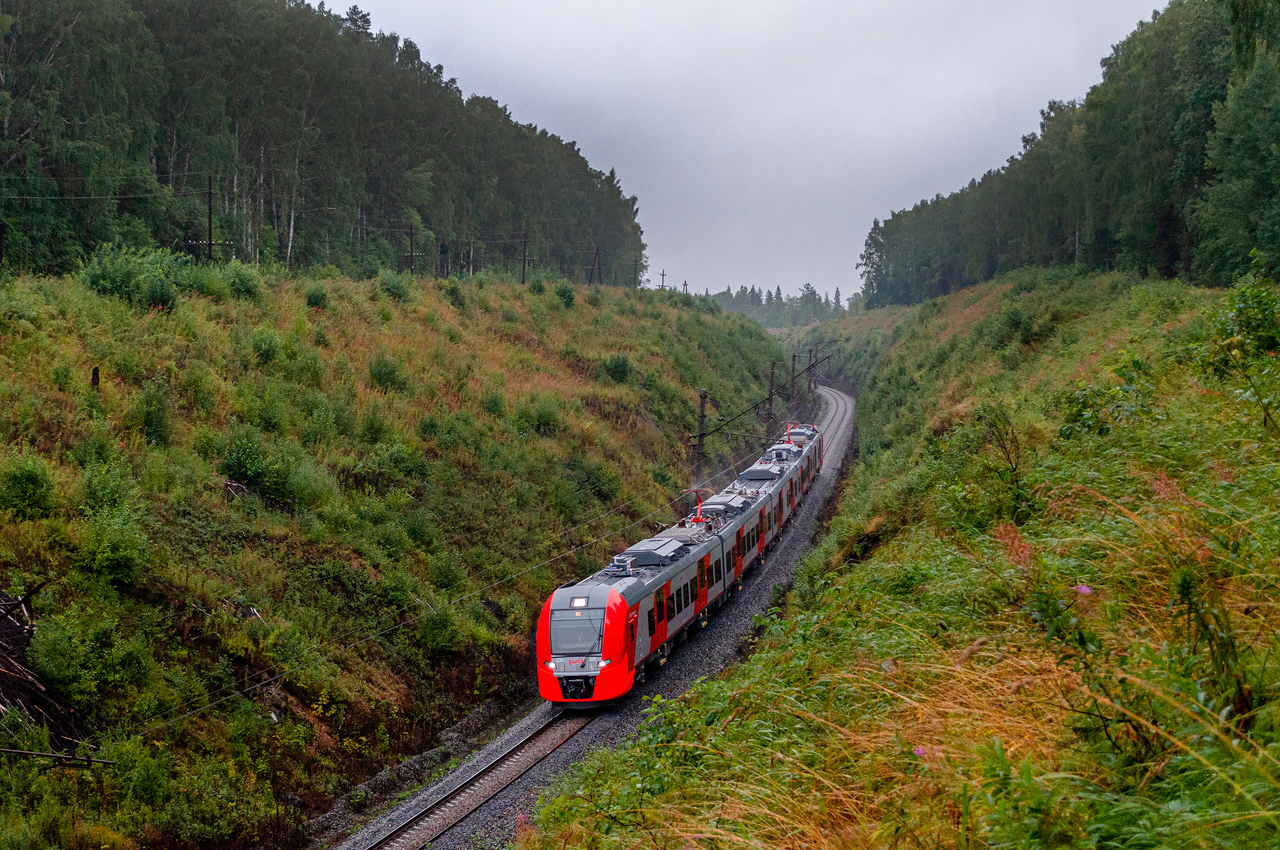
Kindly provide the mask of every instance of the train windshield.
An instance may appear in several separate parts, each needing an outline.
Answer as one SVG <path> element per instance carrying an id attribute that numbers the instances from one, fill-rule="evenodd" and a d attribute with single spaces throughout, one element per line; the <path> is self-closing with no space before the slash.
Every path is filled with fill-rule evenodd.
<path id="1" fill-rule="evenodd" d="M 550 651 L 552 655 L 591 655 L 600 653 L 602 646 L 602 636 L 605 613 L 605 609 L 576 609 L 574 610 L 552 610 L 550 617 Z"/>

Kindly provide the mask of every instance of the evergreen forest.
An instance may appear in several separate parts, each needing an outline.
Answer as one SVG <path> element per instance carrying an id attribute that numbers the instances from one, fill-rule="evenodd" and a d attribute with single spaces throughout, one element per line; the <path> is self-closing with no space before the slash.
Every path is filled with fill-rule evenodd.
<path id="1" fill-rule="evenodd" d="M 1039 131 L 1022 138 L 1022 150 L 998 168 L 949 195 L 938 195 L 875 222 L 866 240 L 860 263 L 868 306 L 913 303 L 955 291 L 1018 267 L 1072 264 L 1094 271 L 1117 269 L 1166 278 L 1182 275 L 1211 285 L 1225 285 L 1250 267 L 1252 250 L 1257 249 L 1268 274 L 1280 265 L 1280 83 L 1280 60 L 1272 50 L 1255 48 L 1277 33 L 1275 4 L 1253 0 L 1175 0 L 1120 43 L 1102 60 L 1103 78 L 1081 101 L 1052 102 L 1043 110 Z"/>
<path id="2" fill-rule="evenodd" d="M 773 290 L 741 286 L 736 293 L 728 286 L 724 291 L 711 296 L 726 310 L 745 314 L 768 328 L 789 328 L 837 318 L 843 314 L 846 308 L 841 302 L 841 293 L 837 286 L 833 297 L 830 293 L 818 293 L 811 284 L 805 283 L 798 295 L 784 297 L 780 285 Z M 862 299 L 860 295 L 850 297 L 849 309 L 860 308 Z"/>
<path id="3" fill-rule="evenodd" d="M 4 223 L 3 263 L 11 269 L 66 273 L 103 242 L 207 254 L 211 211 L 214 257 L 297 267 L 332 266 L 359 278 L 384 268 L 408 268 L 412 228 L 415 269 L 441 275 L 499 265 L 520 267 L 523 258 L 573 280 L 629 284 L 643 273 L 644 250 L 635 197 L 625 195 L 615 174 L 594 170 L 574 144 L 535 126 L 520 124 L 496 100 L 468 96 L 409 40 L 373 29 L 370 15 L 353 6 L 344 14 L 297 0 L 12 0 L 0 16 L 0 219 Z"/>

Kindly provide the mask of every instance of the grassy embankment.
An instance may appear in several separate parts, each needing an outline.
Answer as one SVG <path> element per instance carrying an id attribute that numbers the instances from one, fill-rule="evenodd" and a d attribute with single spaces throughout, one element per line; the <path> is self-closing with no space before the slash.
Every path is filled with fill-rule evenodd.
<path id="1" fill-rule="evenodd" d="M 750 659 L 678 701 L 660 701 L 633 747 L 596 754 L 564 782 L 540 813 L 540 830 L 524 830 L 518 846 L 801 847 L 1275 847 L 1280 833 L 1280 675 L 1276 666 L 1280 456 L 1277 285 L 1247 282 L 1227 293 L 1121 276 L 1025 271 L 919 306 L 856 314 L 808 333 L 841 340 L 844 370 L 860 387 L 858 418 L 863 448 L 828 534 L 803 563 L 784 618 L 769 622 Z"/>
<path id="2" fill-rule="evenodd" d="M 34 600 L 36 628 L 26 659 L 74 716 L 68 722 L 116 766 L 41 773 L 42 761 L 5 756 L 0 774 L 0 848 L 250 844 L 283 807 L 312 813 L 398 755 L 427 749 L 438 731 L 480 701 L 524 694 L 531 662 L 530 628 L 541 600 L 558 582 L 588 569 L 662 516 L 687 477 L 686 439 L 695 421 L 698 386 L 730 409 L 758 396 L 777 346 L 761 329 L 702 300 L 666 293 L 578 287 L 539 278 L 528 289 L 483 275 L 464 281 L 425 281 L 388 273 L 375 280 L 261 278 L 250 267 L 189 268 L 164 255 L 100 255 L 77 278 L 9 280 L 0 285 L 0 558 L 5 590 L 18 597 L 48 580 Z M 0 746 L 45 751 L 65 743 L 17 710 L 0 713 Z M 528 570 L 545 558 L 600 537 L 601 541 L 543 568 Z"/>

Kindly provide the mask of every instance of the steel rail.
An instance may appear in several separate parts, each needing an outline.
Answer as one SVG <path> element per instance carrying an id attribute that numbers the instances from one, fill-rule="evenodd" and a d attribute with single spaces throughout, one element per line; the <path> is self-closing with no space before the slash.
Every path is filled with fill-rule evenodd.
<path id="1" fill-rule="evenodd" d="M 477 772 L 439 799 L 425 806 L 385 836 L 370 844 L 367 850 L 421 850 L 477 809 L 500 791 L 514 782 L 588 724 L 594 716 L 560 709 L 536 729 L 509 747 Z"/>

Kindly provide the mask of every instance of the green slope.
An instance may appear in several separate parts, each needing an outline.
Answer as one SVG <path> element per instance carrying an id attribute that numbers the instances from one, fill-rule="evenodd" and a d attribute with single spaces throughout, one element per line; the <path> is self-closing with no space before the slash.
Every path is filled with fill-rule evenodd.
<path id="1" fill-rule="evenodd" d="M 375 280 L 260 278 L 249 266 L 205 269 L 164 254 L 106 252 L 79 278 L 19 278 L 0 285 L 0 571 L 13 598 L 35 590 L 35 631 L 25 658 L 52 690 L 53 731 L 19 711 L 0 712 L 0 746 L 42 751 L 80 737 L 118 764 L 81 777 L 70 771 L 40 772 L 41 761 L 5 756 L 0 785 L 0 847 L 90 846 L 89 832 L 152 846 L 244 844 L 289 805 L 310 814 L 390 760 L 434 746 L 436 733 L 479 702 L 526 694 L 532 620 L 549 589 L 599 562 L 669 512 L 668 501 L 687 483 L 687 435 L 694 427 L 699 386 L 729 410 L 759 399 L 778 346 L 758 326 L 687 295 L 581 287 L 538 279 L 528 289 L 481 275 L 464 282 L 416 280 L 388 273 Z M 709 445 L 713 465 L 734 448 L 716 438 Z"/>
<path id="2" fill-rule="evenodd" d="M 917 307 L 868 311 L 809 331 L 798 343 L 837 338 L 844 375 L 858 384 L 862 454 L 845 484 L 839 516 L 800 568 L 785 618 L 767 623 L 752 658 L 678 701 L 660 701 L 636 743 L 619 753 L 598 753 L 560 785 L 540 814 L 543 831 L 522 833 L 519 846 L 913 847 L 1272 847 L 1280 830 L 1276 650 L 1280 533 L 1275 496 L 1280 446 L 1271 406 L 1280 390 L 1276 283 L 1248 278 L 1226 295 L 1173 282 L 1146 283 L 1123 276 L 1027 270 Z"/>

